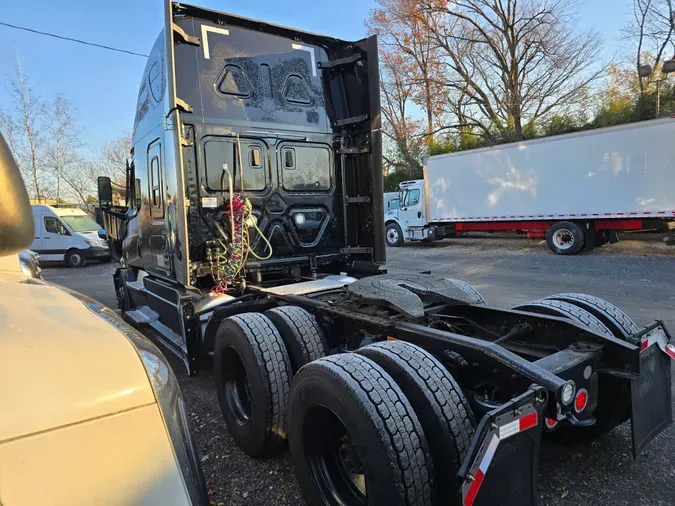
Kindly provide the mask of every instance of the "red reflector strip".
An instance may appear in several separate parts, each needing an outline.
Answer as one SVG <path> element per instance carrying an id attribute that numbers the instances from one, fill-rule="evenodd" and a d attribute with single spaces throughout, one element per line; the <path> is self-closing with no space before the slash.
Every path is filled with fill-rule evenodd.
<path id="1" fill-rule="evenodd" d="M 641 342 L 640 352 L 642 352 L 646 350 L 649 346 L 649 342 L 648 339 L 644 338 L 643 339 Z"/>
<path id="2" fill-rule="evenodd" d="M 463 503 L 464 506 L 472 506 L 475 499 L 482 483 L 485 475 L 480 469 L 476 474 L 475 478 L 471 485 Z"/>
<path id="3" fill-rule="evenodd" d="M 519 420 L 520 430 L 521 432 L 537 425 L 537 413 L 536 411 L 524 417 Z"/>
<path id="4" fill-rule="evenodd" d="M 538 423 L 538 415 L 536 411 L 499 427 L 498 433 L 494 433 L 479 465 L 463 500 L 463 506 L 472 506 L 478 493 L 487 472 L 490 464 L 496 452 L 501 440 L 505 439 L 522 431 L 535 427 Z"/>
<path id="5" fill-rule="evenodd" d="M 669 343 L 665 347 L 665 353 L 673 359 L 675 359 L 675 347 L 674 345 Z"/>
<path id="6" fill-rule="evenodd" d="M 524 430 L 526 430 L 538 424 L 537 412 L 536 411 L 519 419 L 499 427 L 499 438 L 502 440 L 512 436 Z"/>

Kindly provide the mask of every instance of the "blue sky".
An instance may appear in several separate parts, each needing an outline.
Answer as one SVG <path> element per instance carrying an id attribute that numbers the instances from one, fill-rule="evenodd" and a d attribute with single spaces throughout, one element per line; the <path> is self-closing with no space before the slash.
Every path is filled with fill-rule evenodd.
<path id="1" fill-rule="evenodd" d="M 112 52 L 15 30 L 0 25 L 0 108 L 6 107 L 8 99 L 5 89 L 7 78 L 13 71 L 15 55 L 19 55 L 23 67 L 37 81 L 40 92 L 46 99 L 60 92 L 68 97 L 75 106 L 86 144 L 92 152 L 103 142 L 118 136 L 132 125 L 139 82 L 145 63 L 143 58 Z M 162 24 L 163 0 L 116 0 L 112 1 L 72 0 L 24 0 L 5 3 L 0 11 L 0 21 L 148 54 Z M 282 0 L 258 0 L 247 2 L 233 2 L 225 0 L 193 0 L 195 4 L 349 40 L 361 39 L 365 34 L 364 21 L 375 4 L 375 0 Z M 599 29 L 605 40 L 605 53 L 608 58 L 621 48 L 621 28 L 629 21 L 631 0 L 579 0 L 580 27 Z"/>

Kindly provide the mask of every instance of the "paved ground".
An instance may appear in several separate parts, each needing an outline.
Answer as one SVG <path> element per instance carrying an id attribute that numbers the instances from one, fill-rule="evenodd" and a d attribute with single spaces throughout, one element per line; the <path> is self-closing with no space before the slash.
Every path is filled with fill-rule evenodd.
<path id="1" fill-rule="evenodd" d="M 657 242 L 649 243 L 630 241 L 604 247 L 591 253 L 572 257 L 554 256 L 540 243 L 517 238 L 463 239 L 427 244 L 415 244 L 388 250 L 388 267 L 391 272 L 418 272 L 430 270 L 435 274 L 463 279 L 476 287 L 492 305 L 505 307 L 555 293 L 570 291 L 585 292 L 608 299 L 621 307 L 639 323 L 644 324 L 659 318 L 675 331 L 675 247 L 668 248 Z M 568 448 L 548 443 L 542 445 L 539 479 L 542 505 L 671 505 L 675 503 L 675 428 L 669 428 L 649 445 L 636 462 L 631 457 L 630 424 L 625 424 L 591 445 Z M 272 460 L 256 460 L 243 455 L 233 444 L 222 421 L 214 394 L 212 372 L 206 369 L 198 378 L 187 379 L 179 363 L 172 359 L 189 408 L 191 425 L 202 457 L 204 470 L 215 504 L 230 505 L 302 505 L 287 454 Z M 92 265 L 78 271 L 64 268 L 46 268 L 44 274 L 47 279 L 71 287 L 114 307 L 115 300 L 112 288 L 113 265 Z"/>

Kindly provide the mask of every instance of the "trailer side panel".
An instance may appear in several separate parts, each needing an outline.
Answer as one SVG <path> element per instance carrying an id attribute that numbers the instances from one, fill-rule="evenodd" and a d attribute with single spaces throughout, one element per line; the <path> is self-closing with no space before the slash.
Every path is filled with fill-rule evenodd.
<path id="1" fill-rule="evenodd" d="M 663 218 L 675 216 L 675 150 L 671 148 L 675 130 L 675 120 L 663 119 L 504 145 L 461 153 L 431 157 L 428 161 L 427 172 L 429 222 L 528 220 L 594 219 L 647 217 Z"/>

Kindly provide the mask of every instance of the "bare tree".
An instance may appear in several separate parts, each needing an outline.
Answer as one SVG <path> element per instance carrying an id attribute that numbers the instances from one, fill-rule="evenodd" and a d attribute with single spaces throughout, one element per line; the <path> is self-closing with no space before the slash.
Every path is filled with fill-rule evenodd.
<path id="1" fill-rule="evenodd" d="M 36 88 L 29 75 L 22 70 L 20 61 L 17 56 L 15 63 L 15 74 L 10 78 L 7 90 L 11 98 L 10 109 L 2 114 L 1 122 L 25 180 L 29 193 L 38 202 L 42 202 L 48 197 L 47 193 L 51 190 L 43 172 L 43 164 L 46 147 L 45 129 L 42 121 L 45 112 L 43 99 L 37 94 Z"/>
<path id="2" fill-rule="evenodd" d="M 130 132 L 125 131 L 121 136 L 114 140 L 105 143 L 101 148 L 99 154 L 98 168 L 101 175 L 106 175 L 115 181 L 120 182 L 125 182 L 127 160 L 131 157 L 132 137 Z"/>
<path id="3" fill-rule="evenodd" d="M 446 77 L 442 84 L 465 98 L 463 124 L 478 128 L 489 138 L 495 130 L 501 137 L 524 139 L 524 129 L 551 114 L 574 107 L 585 97 L 587 86 L 602 75 L 605 68 L 597 65 L 602 45 L 599 35 L 595 31 L 579 32 L 575 29 L 574 0 L 418 0 L 419 8 L 427 14 L 420 18 L 428 24 L 428 31 L 443 54 Z"/>
<path id="4" fill-rule="evenodd" d="M 675 14 L 673 0 L 633 0 L 633 20 L 625 30 L 628 36 L 636 40 L 635 67 L 638 72 L 645 65 L 650 65 L 654 72 L 648 76 L 638 76 L 640 93 L 644 93 L 652 84 L 662 78 L 660 68 L 669 49 L 671 53 L 675 48 Z"/>
<path id="5" fill-rule="evenodd" d="M 94 206 L 98 201 L 96 197 L 97 189 L 98 165 L 92 162 L 88 162 L 80 160 L 77 160 L 69 165 L 68 169 L 62 173 L 62 179 L 66 186 L 66 192 L 72 200 L 76 201 L 78 205 L 92 215 L 94 211 Z"/>
<path id="6" fill-rule="evenodd" d="M 56 179 L 56 202 L 60 202 L 62 195 L 61 184 L 64 174 L 77 162 L 79 157 L 77 151 L 81 144 L 79 140 L 79 133 L 76 129 L 72 107 L 68 99 L 61 95 L 57 95 L 52 102 L 47 115 L 49 123 L 50 144 L 47 155 L 47 162 L 54 172 Z"/>

